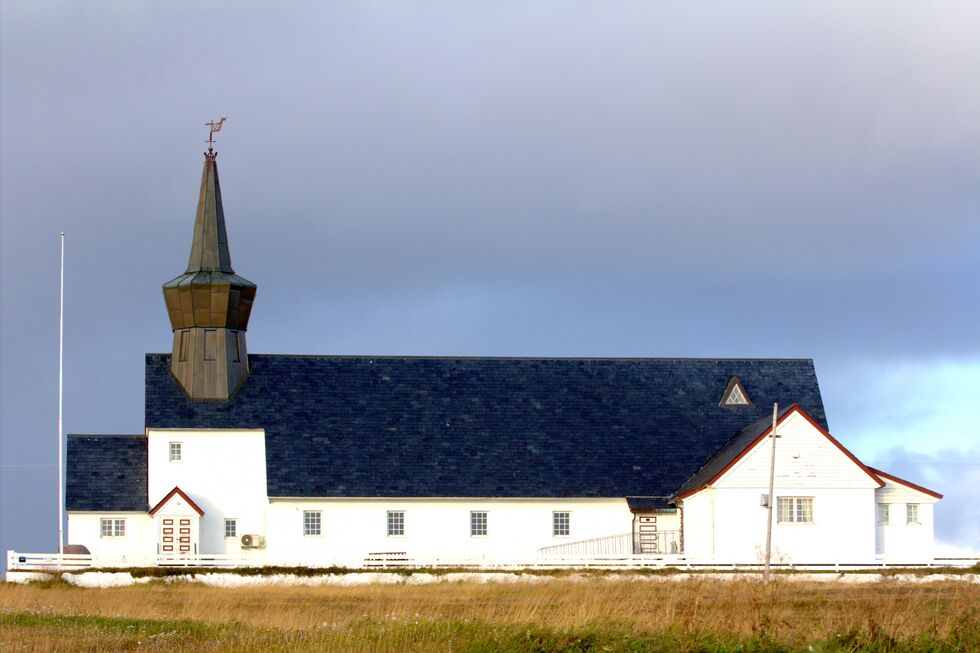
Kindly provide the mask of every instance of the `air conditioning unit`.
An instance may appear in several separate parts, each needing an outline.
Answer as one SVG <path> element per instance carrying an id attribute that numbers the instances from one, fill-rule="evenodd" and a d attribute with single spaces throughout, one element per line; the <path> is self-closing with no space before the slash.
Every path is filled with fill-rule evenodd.
<path id="1" fill-rule="evenodd" d="M 264 548 L 265 544 L 265 538 L 263 535 L 255 534 L 243 534 L 240 541 L 242 548 Z"/>

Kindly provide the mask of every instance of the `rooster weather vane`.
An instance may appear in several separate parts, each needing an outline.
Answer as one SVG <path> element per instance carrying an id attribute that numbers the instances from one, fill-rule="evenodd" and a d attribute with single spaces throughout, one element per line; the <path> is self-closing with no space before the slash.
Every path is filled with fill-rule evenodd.
<path id="1" fill-rule="evenodd" d="M 217 121 L 212 120 L 204 124 L 210 128 L 209 138 L 207 142 L 209 146 L 208 150 L 208 154 L 213 156 L 213 145 L 215 142 L 213 138 L 214 134 L 220 132 L 224 122 L 227 120 L 227 117 L 222 117 Z"/>

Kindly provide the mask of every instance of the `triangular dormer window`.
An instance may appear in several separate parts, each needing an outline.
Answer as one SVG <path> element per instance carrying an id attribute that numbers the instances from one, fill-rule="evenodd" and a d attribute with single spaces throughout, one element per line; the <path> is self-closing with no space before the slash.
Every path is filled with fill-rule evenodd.
<path id="1" fill-rule="evenodd" d="M 742 406 L 752 404 L 752 402 L 740 381 L 738 377 L 732 376 L 723 394 L 721 404 L 724 406 Z"/>

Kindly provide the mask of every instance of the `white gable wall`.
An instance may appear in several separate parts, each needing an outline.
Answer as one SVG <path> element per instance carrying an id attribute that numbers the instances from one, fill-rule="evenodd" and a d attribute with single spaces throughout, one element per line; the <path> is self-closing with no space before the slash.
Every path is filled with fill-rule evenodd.
<path id="1" fill-rule="evenodd" d="M 920 562 L 933 556 L 934 504 L 939 500 L 931 495 L 883 477 L 885 486 L 876 490 L 876 503 L 884 503 L 889 505 L 889 520 L 887 524 L 876 523 L 876 552 L 891 562 Z M 917 523 L 908 524 L 908 504 L 917 504 Z"/>
<path id="2" fill-rule="evenodd" d="M 188 430 L 148 429 L 149 506 L 154 506 L 177 486 L 204 511 L 199 528 L 199 553 L 238 554 L 240 534 L 265 532 L 268 503 L 266 486 L 265 434 L 263 430 Z M 236 518 L 239 537 L 226 539 L 224 535 L 224 518 Z M 169 446 L 171 442 L 181 442 L 181 462 L 169 462 Z M 156 546 L 156 533 L 151 538 L 153 550 Z"/>
<path id="3" fill-rule="evenodd" d="M 868 562 L 874 559 L 875 548 L 874 519 L 876 482 L 804 417 L 795 412 L 784 418 L 778 429 L 773 507 L 773 560 L 799 563 Z M 768 491 L 772 439 L 766 438 L 741 458 L 710 488 L 683 500 L 685 551 L 691 558 L 712 558 L 718 562 L 756 563 L 764 560 L 767 512 L 761 504 L 761 495 Z M 813 523 L 778 523 L 776 509 L 778 497 L 813 497 Z"/>

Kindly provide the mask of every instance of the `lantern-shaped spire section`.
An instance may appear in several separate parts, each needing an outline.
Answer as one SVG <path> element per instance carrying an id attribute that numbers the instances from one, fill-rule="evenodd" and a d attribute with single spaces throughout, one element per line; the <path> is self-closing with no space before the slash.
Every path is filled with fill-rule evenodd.
<path id="1" fill-rule="evenodd" d="M 174 336 L 170 368 L 173 375 L 191 399 L 200 400 L 225 401 L 232 397 L 249 372 L 245 335 L 252 305 L 257 288 L 255 284 L 235 274 L 231 265 L 215 152 L 210 147 L 205 156 L 190 257 L 186 272 L 163 285 L 163 292 Z"/>

